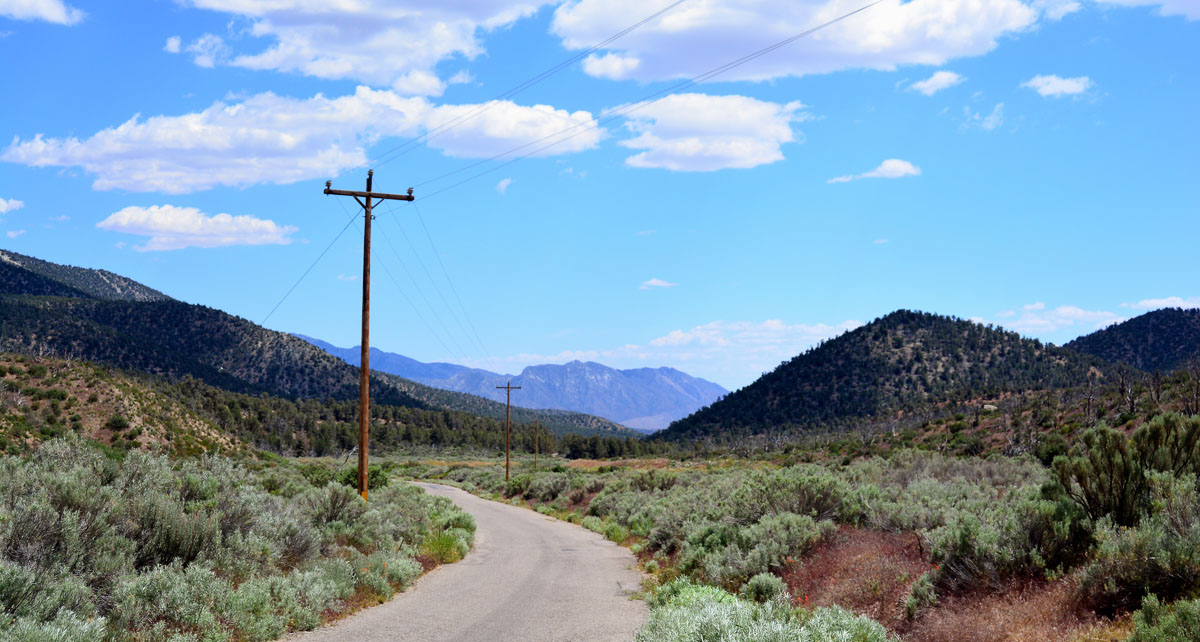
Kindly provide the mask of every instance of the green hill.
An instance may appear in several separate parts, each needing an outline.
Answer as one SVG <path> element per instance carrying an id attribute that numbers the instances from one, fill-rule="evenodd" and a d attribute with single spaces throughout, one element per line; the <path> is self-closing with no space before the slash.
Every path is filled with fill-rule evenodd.
<path id="1" fill-rule="evenodd" d="M 1200 359 L 1200 309 L 1167 308 L 1150 312 L 1079 338 L 1067 343 L 1065 347 L 1109 361 L 1128 365 L 1146 371 L 1157 371 L 1167 372 L 1187 366 L 1193 360 Z"/>
<path id="2" fill-rule="evenodd" d="M 219 310 L 165 298 L 146 300 L 101 298 L 107 292 L 99 283 L 119 282 L 121 292 L 142 292 L 135 282 L 102 276 L 89 278 L 74 267 L 57 271 L 41 265 L 36 272 L 26 267 L 28 257 L 0 262 L 6 278 L 0 282 L 0 351 L 81 359 L 175 379 L 189 376 L 225 390 L 253 394 L 268 393 L 290 399 L 356 399 L 358 394 L 358 369 L 289 334 L 273 331 Z M 495 419 L 504 418 L 504 404 L 461 393 L 439 390 L 387 374 L 372 373 L 372 398 L 376 403 L 424 409 L 460 411 Z M 627 428 L 597 417 L 571 412 L 522 409 L 513 412 L 515 422 L 541 421 L 546 428 L 561 433 L 636 435 Z M 60 273 L 69 276 L 70 283 L 54 280 Z"/>
<path id="3" fill-rule="evenodd" d="M 1113 368 L 1095 358 L 1021 337 L 1015 333 L 952 317 L 900 310 L 826 342 L 786 362 L 748 386 L 675 423 L 652 438 L 674 440 L 713 438 L 724 441 L 751 434 L 781 434 L 803 432 L 816 428 L 848 427 L 865 419 L 886 414 L 912 413 L 939 403 L 998 397 L 1007 393 L 1074 386 L 1086 381 L 1089 374 L 1101 378 Z"/>

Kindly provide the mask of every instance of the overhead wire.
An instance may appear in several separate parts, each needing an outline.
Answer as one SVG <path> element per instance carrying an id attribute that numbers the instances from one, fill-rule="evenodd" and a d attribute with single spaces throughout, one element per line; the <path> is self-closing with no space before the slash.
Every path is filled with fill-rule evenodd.
<path id="1" fill-rule="evenodd" d="M 598 43 L 523 81 L 475 107 L 471 110 L 388 150 L 363 163 L 345 170 L 333 178 L 340 178 L 351 172 L 371 165 L 378 167 L 407 153 L 421 143 L 437 137 L 457 127 L 493 107 L 498 101 L 512 97 L 566 68 L 668 12 L 688 0 L 677 0 L 671 4 L 627 27 Z M 391 158 L 386 158 L 394 153 Z"/>
<path id="2" fill-rule="evenodd" d="M 875 0 L 868 4 L 778 42 L 663 89 L 650 93 L 639 100 L 611 110 L 603 119 L 584 122 L 545 136 L 416 184 L 417 187 L 430 184 L 499 159 L 542 142 L 562 136 L 556 140 L 510 160 L 422 197 L 425 200 L 531 156 L 559 144 L 651 105 L 676 92 L 692 87 L 749 62 L 879 4 L 885 0 Z M 585 128 L 567 136 L 563 136 L 579 128 Z"/>
<path id="3" fill-rule="evenodd" d="M 275 312 L 294 291 L 304 279 L 320 261 L 325 255 L 341 237 L 353 222 L 353 217 L 347 223 L 328 245 L 309 266 L 263 319 L 258 325 L 264 325 Z"/>

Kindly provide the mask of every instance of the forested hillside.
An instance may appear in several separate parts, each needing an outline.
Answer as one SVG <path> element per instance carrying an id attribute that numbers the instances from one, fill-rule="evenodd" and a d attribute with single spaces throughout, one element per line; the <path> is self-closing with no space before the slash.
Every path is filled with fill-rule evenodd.
<path id="1" fill-rule="evenodd" d="M 263 328 L 249 321 L 215 309 L 168 299 L 140 301 L 100 299 L 7 260 L 0 263 L 11 277 L 0 284 L 0 351 L 88 360 L 175 379 L 190 376 L 222 389 L 247 393 L 265 392 L 291 399 L 356 399 L 358 394 L 358 369 L 291 335 Z M 383 404 L 462 411 L 497 419 L 504 417 L 505 405 L 466 394 L 439 390 L 381 373 L 372 373 L 372 399 Z M 538 421 L 555 432 L 634 434 L 609 420 L 577 413 L 520 409 L 513 412 L 516 421 Z M 90 282 L 71 268 L 64 272 L 75 282 L 85 285 Z M 137 289 L 126 284 L 121 287 L 130 291 Z"/>
<path id="2" fill-rule="evenodd" d="M 1167 308 L 1150 312 L 1079 338 L 1067 343 L 1064 347 L 1095 356 L 1107 361 L 1126 364 L 1145 371 L 1156 371 L 1166 372 L 1188 366 L 1193 361 L 1200 359 L 1200 309 Z"/>
<path id="3" fill-rule="evenodd" d="M 29 273 L 35 274 L 47 280 L 61 284 L 73 291 L 92 298 L 129 301 L 171 301 L 171 297 L 126 277 L 104 270 L 97 270 L 57 264 L 6 250 L 0 250 L 0 263 L 19 268 Z M 55 294 L 50 292 L 38 292 L 26 290 L 11 290 L 6 287 L 5 292 L 12 292 L 28 294 Z M 74 294 L 60 294 L 64 296 L 77 296 Z M 6 277 L 12 272 L 5 272 Z"/>
<path id="4" fill-rule="evenodd" d="M 1085 383 L 1090 375 L 1102 380 L 1114 368 L 1095 358 L 1021 337 L 1015 333 L 952 317 L 900 310 L 822 344 L 786 362 L 747 387 L 733 393 L 713 405 L 675 423 L 654 437 L 675 440 L 712 437 L 729 440 L 747 434 L 801 432 L 816 427 L 836 427 L 883 413 L 904 413 L 938 403 L 979 398 L 993 398 L 1006 393 L 1066 387 Z"/>

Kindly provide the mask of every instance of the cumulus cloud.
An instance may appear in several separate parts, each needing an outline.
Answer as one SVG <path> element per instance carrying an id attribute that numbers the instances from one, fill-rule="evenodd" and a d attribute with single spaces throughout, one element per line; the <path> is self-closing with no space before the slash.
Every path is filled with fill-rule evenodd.
<path id="1" fill-rule="evenodd" d="M 21 229 L 20 230 L 16 230 L 6 231 L 7 238 L 14 239 L 26 233 L 26 229 Z"/>
<path id="2" fill-rule="evenodd" d="M 1190 297 L 1171 296 L 1169 297 L 1150 299 L 1145 299 L 1137 302 L 1127 303 L 1122 303 L 1121 307 L 1145 310 L 1151 310 L 1163 308 L 1200 308 L 1200 296 Z"/>
<path id="3" fill-rule="evenodd" d="M 760 80 L 857 68 L 891 70 L 904 64 L 941 65 L 950 59 L 987 54 L 1003 36 L 1021 32 L 1036 24 L 1042 15 L 1043 7 L 1016 0 L 889 0 L 778 51 L 742 65 L 720 76 L 728 80 Z M 694 76 L 762 48 L 764 43 L 777 42 L 861 7 L 855 0 L 713 0 L 682 5 L 615 42 L 609 51 L 592 55 L 595 63 L 583 66 L 586 73 L 610 78 L 615 65 L 599 63 L 610 55 L 638 61 L 632 68 L 618 68 L 622 76 L 647 81 Z M 640 0 L 582 0 L 562 4 L 555 10 L 552 29 L 568 49 L 585 49 L 628 26 L 631 16 L 645 15 L 647 6 Z"/>
<path id="4" fill-rule="evenodd" d="M 616 53 L 611 52 L 601 55 L 589 54 L 583 62 L 584 72 L 592 76 L 616 80 L 622 80 L 627 78 L 636 70 L 641 62 L 636 58 Z"/>
<path id="5" fill-rule="evenodd" d="M 195 208 L 162 205 L 146 207 L 131 206 L 114 213 L 95 226 L 102 229 L 151 238 L 147 242 L 135 248 L 140 251 L 163 251 L 194 247 L 207 248 L 240 245 L 289 244 L 292 240 L 289 236 L 298 230 L 294 226 L 279 225 L 272 221 L 245 215 L 218 214 L 210 216 Z"/>
<path id="6" fill-rule="evenodd" d="M 922 174 L 920 168 L 907 161 L 899 159 L 887 159 L 874 169 L 860 174 L 836 177 L 828 180 L 827 183 L 841 183 L 866 178 L 882 178 L 893 179 L 908 176 L 914 176 Z"/>
<path id="7" fill-rule="evenodd" d="M 245 51 L 231 52 L 226 64 L 252 69 L 297 73 L 325 79 L 350 79 L 377 87 L 388 87 L 410 95 L 439 95 L 446 85 L 434 72 L 438 62 L 457 57 L 471 59 L 484 52 L 478 35 L 509 25 L 536 12 L 545 0 L 476 0 L 472 2 L 429 2 L 418 0 L 357 0 L 353 2 L 315 2 L 311 0 L 185 0 L 194 7 L 232 14 L 250 22 L 249 38 L 244 40 Z"/>
<path id="8" fill-rule="evenodd" d="M 499 181 L 496 186 L 496 190 L 501 194 L 505 194 L 507 189 L 512 183 L 512 178 L 504 178 Z"/>
<path id="9" fill-rule="evenodd" d="M 427 141 L 429 146 L 443 150 L 447 155 L 457 157 L 491 157 L 527 143 L 540 142 L 516 153 L 526 154 L 532 152 L 534 156 L 546 156 L 577 152 L 594 147 L 604 135 L 590 111 L 570 112 L 547 105 L 522 106 L 506 100 L 486 102 L 487 110 L 468 120 L 458 120 L 478 111 L 482 105 L 443 105 L 430 109 L 422 120 L 422 124 L 432 129 L 457 121 L 453 129 L 439 131 Z M 536 151 L 548 143 L 562 141 L 552 147 Z M 555 136 L 565 130 L 571 130 L 559 136 Z"/>
<path id="10" fill-rule="evenodd" d="M 1139 7 L 1143 6 L 1156 7 L 1159 13 L 1164 16 L 1179 15 L 1183 16 L 1189 20 L 1200 20 L 1200 4 L 1193 0 L 1097 0 L 1098 2 L 1127 7 Z"/>
<path id="11" fill-rule="evenodd" d="M 1020 310 L 1008 310 L 998 315 L 1000 319 L 997 324 L 1024 334 L 1050 338 L 1062 331 L 1072 330 L 1080 332 L 1089 332 L 1125 320 L 1122 316 L 1111 311 L 1097 310 L 1088 310 L 1072 305 L 1049 307 L 1043 301 L 1022 306 Z"/>
<path id="12" fill-rule="evenodd" d="M 80 167 L 95 176 L 93 187 L 100 190 L 154 191 L 171 194 L 186 193 L 222 185 L 242 187 L 261 183 L 283 184 L 334 175 L 367 161 L 366 149 L 383 137 L 411 136 L 475 109 L 476 105 L 434 106 L 426 99 L 361 86 L 352 94 L 332 99 L 319 94 L 305 100 L 262 93 L 237 102 L 217 102 L 205 110 L 176 116 L 134 117 L 119 126 L 103 130 L 87 138 L 46 138 L 39 134 L 27 140 L 15 139 L 0 155 L 0 160 L 34 166 Z M 528 107 L 505 101 L 428 144 L 450 155 L 476 157 L 489 155 L 564 128 L 564 123 L 593 123 L 589 112 L 570 113 L 542 105 Z M 541 155 L 573 152 L 595 145 L 603 133 L 594 129 L 566 143 L 549 149 Z"/>
<path id="13" fill-rule="evenodd" d="M 1080 94 L 1088 90 L 1092 85 L 1092 81 L 1085 76 L 1070 78 L 1063 78 L 1056 75 L 1038 75 L 1020 85 L 1034 90 L 1042 96 L 1057 98 L 1063 96 Z"/>
<path id="14" fill-rule="evenodd" d="M 229 56 L 231 50 L 221 37 L 206 33 L 187 46 L 185 51 L 192 55 L 194 64 L 201 67 L 212 68 L 219 63 L 223 63 Z M 168 47 L 172 44 L 168 39 Z"/>
<path id="15" fill-rule="evenodd" d="M 23 20 L 37 20 L 66 25 L 78 24 L 86 15 L 83 11 L 67 5 L 61 0 L 0 0 L 0 16 Z"/>
<path id="16" fill-rule="evenodd" d="M 783 105 L 738 95 L 719 96 L 695 93 L 671 95 L 628 113 L 625 127 L 637 136 L 620 142 L 622 146 L 643 151 L 625 159 L 629 166 L 645 168 L 663 168 L 675 171 L 710 171 L 731 168 L 748 168 L 783 160 L 782 144 L 795 141 L 792 124 L 810 118 L 801 102 L 794 102 Z"/>
<path id="17" fill-rule="evenodd" d="M 911 88 L 927 96 L 932 96 L 938 92 L 961 83 L 965 81 L 965 77 L 950 71 L 937 71 L 930 78 L 920 81 L 912 83 Z"/>
<path id="18" fill-rule="evenodd" d="M 24 207 L 25 203 L 19 200 L 13 199 L 8 199 L 0 198 L 0 214 L 4 214 L 15 211 Z"/>
<path id="19" fill-rule="evenodd" d="M 639 289 L 644 290 L 655 288 L 666 288 L 678 286 L 680 284 L 667 281 L 657 278 L 652 278 L 642 283 Z"/>
<path id="20" fill-rule="evenodd" d="M 181 38 L 178 36 L 172 36 L 167 38 L 164 47 L 164 51 L 177 54 L 181 52 L 182 44 Z"/>

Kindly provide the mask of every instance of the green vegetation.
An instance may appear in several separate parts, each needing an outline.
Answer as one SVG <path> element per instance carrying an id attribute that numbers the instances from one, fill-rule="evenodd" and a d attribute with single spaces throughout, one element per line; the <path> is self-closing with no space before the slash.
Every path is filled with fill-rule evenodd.
<path id="1" fill-rule="evenodd" d="M 352 489 L 338 483 L 310 483 L 308 470 L 282 460 L 247 467 L 217 455 L 173 462 L 160 455 L 133 451 L 121 458 L 76 438 L 46 442 L 30 456 L 0 459 L 0 599 L 0 638 L 33 642 L 65 640 L 138 642 L 142 641 L 271 640 L 290 630 L 311 629 L 330 616 L 386 598 L 410 585 L 423 569 L 416 557 L 450 539 L 459 558 L 473 540 L 474 521 L 451 504 L 408 484 L 390 485 L 373 492 L 368 505 Z M 453 561 L 454 555 L 434 555 L 431 561 Z"/>
<path id="2" fill-rule="evenodd" d="M 791 608 L 785 599 L 770 599 L 760 603 L 742 599 L 716 588 L 694 584 L 685 579 L 679 579 L 662 587 L 651 602 L 653 608 L 649 622 L 637 633 L 636 642 L 694 642 L 698 641 L 779 642 L 824 642 L 830 640 L 845 640 L 849 642 L 887 642 L 893 639 L 880 624 L 837 607 L 816 609 L 812 611 Z"/>

